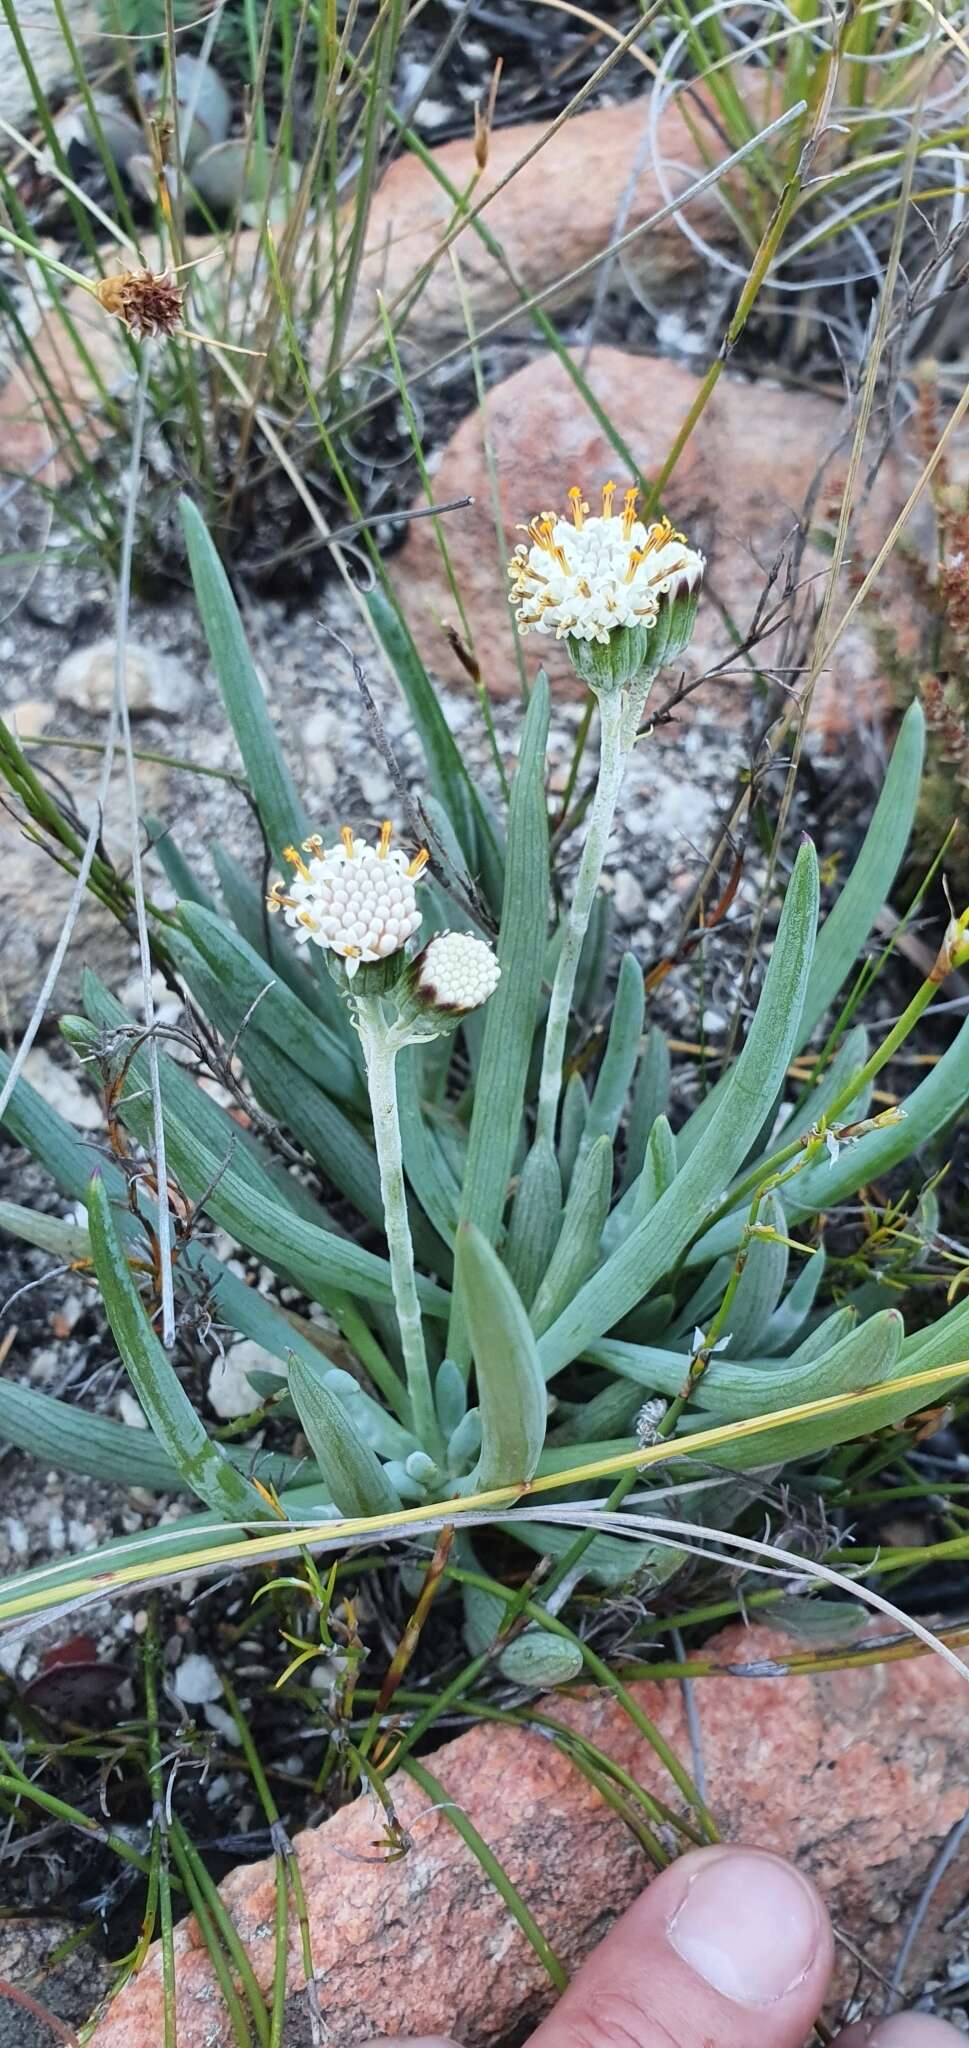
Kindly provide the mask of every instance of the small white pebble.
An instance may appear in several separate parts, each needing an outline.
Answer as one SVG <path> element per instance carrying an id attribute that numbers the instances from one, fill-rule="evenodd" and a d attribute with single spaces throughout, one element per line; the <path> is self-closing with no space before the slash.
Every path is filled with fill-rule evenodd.
<path id="1" fill-rule="evenodd" d="M 200 1653 L 188 1653 L 178 1665 L 174 1675 L 174 1689 L 179 1700 L 186 1705 L 205 1705 L 220 1698 L 222 1690 L 222 1683 L 214 1664 L 210 1658 Z"/>
<path id="2" fill-rule="evenodd" d="M 127 1426 L 141 1430 L 148 1429 L 147 1420 L 140 1405 L 133 1395 L 128 1390 L 122 1389 L 118 1397 L 118 1406 L 120 1418 Z"/>
<path id="3" fill-rule="evenodd" d="M 209 1726 L 233 1746 L 240 1746 L 241 1738 L 234 1717 L 224 1708 L 207 1700 L 203 1707 L 204 1716 Z"/>

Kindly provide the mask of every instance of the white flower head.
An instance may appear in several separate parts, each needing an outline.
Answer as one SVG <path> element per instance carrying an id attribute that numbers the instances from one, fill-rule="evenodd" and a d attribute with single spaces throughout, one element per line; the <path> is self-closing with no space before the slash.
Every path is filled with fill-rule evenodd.
<path id="1" fill-rule="evenodd" d="M 385 820 L 376 846 L 354 836 L 350 827 L 342 828 L 339 842 L 326 848 L 318 835 L 303 842 L 302 853 L 294 847 L 285 848 L 285 856 L 296 872 L 290 882 L 274 884 L 266 901 L 271 912 L 282 910 L 299 943 L 312 943 L 341 957 L 351 978 L 362 963 L 385 961 L 401 951 L 422 922 L 414 885 L 429 860 L 425 849 L 411 859 L 390 846 L 392 825 Z"/>
<path id="2" fill-rule="evenodd" d="M 414 962 L 413 983 L 415 994 L 434 1009 L 463 1014 L 480 1007 L 494 991 L 500 977 L 500 966 L 490 947 L 470 933 L 445 932 L 433 938 Z"/>
<path id="3" fill-rule="evenodd" d="M 602 514 L 590 517 L 579 487 L 570 489 L 571 521 L 553 512 L 542 512 L 524 529 L 529 538 L 518 545 L 508 566 L 519 632 L 539 631 L 563 639 L 607 645 L 618 628 L 649 629 L 656 624 L 663 599 L 691 596 L 700 586 L 706 561 L 665 518 L 646 526 L 636 514 L 637 490 L 627 490 L 621 515 L 612 511 L 616 485 L 610 481 L 602 489 Z"/>

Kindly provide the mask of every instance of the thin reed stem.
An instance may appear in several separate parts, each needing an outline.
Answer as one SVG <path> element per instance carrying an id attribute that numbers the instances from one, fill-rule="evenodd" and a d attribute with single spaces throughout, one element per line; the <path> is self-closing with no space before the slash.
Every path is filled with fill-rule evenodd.
<path id="1" fill-rule="evenodd" d="M 414 1430 L 429 1455 L 443 1457 L 443 1447 L 438 1426 L 425 1344 L 403 1170 L 402 1145 L 396 1086 L 397 1040 L 384 1015 L 379 997 L 355 997 L 356 1015 L 367 1073 L 393 1291 Z"/>
<path id="2" fill-rule="evenodd" d="M 615 691 L 600 696 L 600 760 L 595 792 L 589 812 L 586 837 L 550 997 L 539 1092 L 535 1142 L 553 1142 L 560 1096 L 566 1043 L 580 957 L 613 826 L 626 760 L 622 739 L 625 706 L 623 692 Z"/>

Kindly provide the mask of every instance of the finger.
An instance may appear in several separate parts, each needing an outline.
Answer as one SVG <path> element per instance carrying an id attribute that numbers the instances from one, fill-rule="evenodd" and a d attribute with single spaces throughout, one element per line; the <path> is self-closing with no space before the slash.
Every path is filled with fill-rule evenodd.
<path id="1" fill-rule="evenodd" d="M 831 1971 L 833 1947 L 828 1917 L 815 1889 L 785 1861 L 759 1851 L 719 1847 L 688 1854 L 656 1878 L 584 1964 L 553 2012 L 532 2037 L 527 2048 L 710 2048 L 800 2048 L 822 2005 Z"/>
<path id="2" fill-rule="evenodd" d="M 375 2036 L 359 2044 L 359 2048 L 460 2048 L 460 2044 L 454 2041 L 452 2037 L 436 2036 Z"/>
<path id="3" fill-rule="evenodd" d="M 860 2022 L 852 2025 L 838 2035 L 832 2048 L 965 2048 L 965 2035 L 947 2022 L 926 2014 L 904 2013 L 880 2020 Z"/>

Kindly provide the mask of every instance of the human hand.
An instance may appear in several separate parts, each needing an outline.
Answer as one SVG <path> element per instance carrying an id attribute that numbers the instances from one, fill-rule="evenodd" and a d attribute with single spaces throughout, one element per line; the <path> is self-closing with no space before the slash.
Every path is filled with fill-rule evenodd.
<path id="1" fill-rule="evenodd" d="M 821 2009 L 829 1985 L 834 1953 L 830 1921 L 817 1891 L 791 1865 L 770 1854 L 744 1848 L 716 1847 L 687 1854 L 655 1878 L 585 1962 L 552 2012 L 531 2037 L 525 2048 L 802 2048 Z M 833 2048 L 963 2048 L 965 2039 L 952 2025 L 926 2015 L 909 2013 L 853 2024 L 838 2036 Z M 371 2043 L 368 2048 L 455 2048 L 443 2037 L 422 2037 L 403 2043 Z"/>

